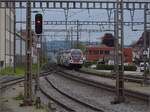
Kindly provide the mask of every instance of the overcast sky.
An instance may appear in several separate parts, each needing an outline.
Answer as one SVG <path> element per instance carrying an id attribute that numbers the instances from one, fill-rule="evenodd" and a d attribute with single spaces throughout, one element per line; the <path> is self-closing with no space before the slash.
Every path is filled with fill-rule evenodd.
<path id="1" fill-rule="evenodd" d="M 68 20 L 72 20 L 87 21 L 93 21 L 91 20 L 100 21 L 108 21 L 108 15 L 106 10 L 84 10 L 74 9 L 70 10 L 69 11 L 68 16 Z M 43 15 L 44 20 L 49 20 L 54 21 L 65 20 L 64 10 L 62 9 L 47 9 L 45 10 L 40 10 Z M 128 45 L 132 43 L 132 42 L 137 40 L 141 35 L 143 31 L 132 31 L 132 30 L 131 26 L 127 27 L 126 25 L 124 28 L 124 37 L 125 45 Z M 138 10 L 134 12 L 134 21 L 143 22 L 144 20 L 144 12 L 140 10 Z M 26 14 L 24 9 L 17 9 L 17 20 L 20 21 L 20 20 L 24 21 L 26 20 L 25 16 Z M 91 33 L 91 41 L 100 41 L 100 39 L 99 38 L 103 36 L 105 32 L 102 32 L 98 33 Z M 130 11 L 124 11 L 124 21 L 131 21 Z M 44 29 L 58 29 L 65 28 L 65 26 L 44 26 Z M 81 38 L 80 40 L 84 41 L 89 40 L 89 34 L 87 33 L 83 33 L 81 34 Z M 100 29 L 100 26 L 82 26 L 82 29 Z M 133 26 L 133 29 L 143 30 L 144 25 L 139 25 L 137 26 Z M 107 26 L 103 26 L 102 29 L 105 30 L 113 29 L 114 26 L 110 26 L 110 28 Z M 57 37 L 54 39 L 59 40 L 63 39 L 66 37 Z M 50 35 L 54 35 L 54 33 L 47 32 L 43 34 Z M 112 9 L 111 20 L 112 21 L 114 20 L 113 11 Z M 65 35 L 65 33 L 55 33 L 55 35 Z M 34 18 L 35 14 L 33 12 L 32 14 L 32 20 L 34 20 Z M 21 27 L 18 23 L 17 26 L 18 31 Z M 70 27 L 74 27 L 76 30 L 76 26 L 68 26 L 68 30 Z M 26 28 L 25 27 L 25 25 L 22 25 L 22 29 Z M 46 38 L 50 39 L 52 38 L 48 37 Z M 33 28 L 34 30 L 34 26 L 32 26 Z M 76 39 L 76 37 L 73 38 Z M 33 9 L 32 11 L 34 11 Z M 111 33 L 113 33 L 112 31 Z"/>

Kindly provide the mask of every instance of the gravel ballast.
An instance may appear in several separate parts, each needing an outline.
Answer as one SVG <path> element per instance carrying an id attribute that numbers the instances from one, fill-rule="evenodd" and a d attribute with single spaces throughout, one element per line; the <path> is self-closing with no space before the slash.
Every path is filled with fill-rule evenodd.
<path id="1" fill-rule="evenodd" d="M 101 107 L 103 109 L 107 112 L 149 112 L 149 111 L 148 107 L 146 103 L 141 101 L 129 98 L 126 98 L 126 102 L 124 103 L 119 104 L 115 105 L 112 105 L 110 102 L 114 100 L 115 94 L 111 93 L 95 87 L 89 86 L 85 84 L 84 84 L 74 81 L 68 79 L 56 74 L 54 74 L 48 77 L 49 79 L 53 84 L 54 85 L 62 91 L 77 98 L 81 100 L 83 100 L 89 103 L 98 107 L 99 108 Z"/>
<path id="2" fill-rule="evenodd" d="M 78 103 L 73 100 L 66 97 L 57 91 L 47 82 L 43 80 L 41 86 L 42 89 L 44 89 L 44 91 L 56 100 L 64 104 L 70 108 L 72 108 L 72 109 L 76 111 L 74 112 L 98 112 L 96 111 L 95 111 L 85 106 Z"/>

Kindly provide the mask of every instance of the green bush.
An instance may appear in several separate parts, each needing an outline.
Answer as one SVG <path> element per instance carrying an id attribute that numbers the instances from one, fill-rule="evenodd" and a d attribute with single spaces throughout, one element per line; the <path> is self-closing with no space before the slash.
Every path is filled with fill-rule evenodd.
<path id="1" fill-rule="evenodd" d="M 138 68 L 134 65 L 130 65 L 128 66 L 124 66 L 124 70 L 127 71 L 136 71 L 137 69 Z"/>
<path id="2" fill-rule="evenodd" d="M 87 67 L 88 67 L 94 64 L 96 65 L 97 63 L 97 61 L 90 62 L 88 61 L 86 62 L 84 62 L 84 66 Z"/>
<path id="3" fill-rule="evenodd" d="M 13 98 L 15 100 L 23 100 L 24 98 L 24 96 L 22 92 L 20 92 L 19 95 Z"/>
<path id="4" fill-rule="evenodd" d="M 90 62 L 84 62 L 84 66 L 87 67 L 91 66 L 93 64 Z"/>
<path id="5" fill-rule="evenodd" d="M 112 65 L 101 64 L 97 64 L 96 69 L 101 70 L 113 70 L 114 68 L 114 66 Z"/>
<path id="6" fill-rule="evenodd" d="M 110 65 L 102 64 L 97 64 L 96 69 L 101 70 L 113 70 L 114 69 L 114 65 Z M 137 69 L 137 67 L 133 65 L 128 65 L 130 66 L 124 66 L 124 70 L 127 71 L 136 71 Z M 122 66 L 119 66 L 119 70 L 121 67 Z"/>

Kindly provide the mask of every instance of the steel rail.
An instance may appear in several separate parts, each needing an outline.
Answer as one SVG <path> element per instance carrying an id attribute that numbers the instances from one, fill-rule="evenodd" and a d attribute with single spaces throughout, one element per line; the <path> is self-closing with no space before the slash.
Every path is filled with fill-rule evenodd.
<path id="1" fill-rule="evenodd" d="M 78 76 L 72 75 L 74 74 L 67 73 L 61 70 L 58 70 L 60 71 L 56 73 L 59 74 L 69 79 L 77 81 L 82 83 L 96 87 L 107 90 L 113 92 L 115 92 L 115 86 L 114 86 L 107 84 L 102 83 L 92 80 Z M 150 96 L 149 94 L 139 92 L 127 89 L 125 89 L 125 96 L 127 96 L 135 98 L 148 102 L 150 102 L 149 100 Z"/>
<path id="2" fill-rule="evenodd" d="M 24 81 L 24 76 L 22 77 L 15 78 L 8 80 L 2 81 L 0 82 L 2 85 L 0 88 L 1 89 L 5 88 L 6 87 L 14 85 L 23 81 Z M 41 77 L 45 76 L 49 74 L 49 72 L 42 72 L 41 74 L 40 72 L 40 77 Z"/>
<path id="3" fill-rule="evenodd" d="M 70 99 L 74 100 L 74 101 L 87 107 L 92 109 L 93 110 L 100 112 L 105 112 L 103 110 L 96 107 L 87 103 L 82 101 L 75 98 L 70 95 L 69 95 L 55 87 L 50 80 L 46 77 L 45 76 L 46 81 L 57 91 L 63 95 L 69 98 Z"/>
<path id="4" fill-rule="evenodd" d="M 47 93 L 45 92 L 43 88 L 39 87 L 39 89 L 43 95 L 44 95 L 49 99 L 50 99 L 55 102 L 55 103 L 59 105 L 70 112 L 77 112 L 75 110 L 70 107 L 69 107 L 61 102 L 52 97 Z"/>
<path id="5" fill-rule="evenodd" d="M 142 85 L 143 77 L 144 76 L 136 76 L 138 75 L 134 76 L 126 74 L 124 76 L 125 81 L 133 82 L 137 83 L 141 83 Z M 80 73 L 85 73 L 90 75 L 90 74 L 98 76 L 98 75 L 99 74 L 94 73 L 90 73 L 85 71 L 79 70 Z M 112 78 L 116 78 L 115 74 L 114 76 L 112 75 L 113 76 L 107 75 L 109 76 L 103 76 L 99 75 L 100 77 L 110 78 L 114 79 Z M 150 78 L 147 79 L 150 80 Z"/>

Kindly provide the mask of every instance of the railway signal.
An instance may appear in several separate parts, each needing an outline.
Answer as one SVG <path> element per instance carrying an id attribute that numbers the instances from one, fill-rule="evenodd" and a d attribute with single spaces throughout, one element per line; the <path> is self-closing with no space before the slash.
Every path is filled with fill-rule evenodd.
<path id="1" fill-rule="evenodd" d="M 40 56 L 41 48 L 41 42 L 40 38 L 41 40 L 40 35 L 42 33 L 43 21 L 43 19 L 42 14 L 36 14 L 35 17 L 35 31 L 37 35 L 38 33 L 37 37 L 38 35 L 37 44 L 37 48 L 38 56 L 37 54 L 38 62 L 38 69 L 36 79 L 36 86 L 37 88 L 35 89 L 39 90 L 39 76 L 40 70 L 39 72 L 40 68 L 40 64 L 41 66 L 40 62 L 41 58 L 40 59 L 41 55 Z"/>
<path id="2" fill-rule="evenodd" d="M 35 30 L 36 34 L 41 34 L 42 32 L 43 23 L 43 19 L 42 14 L 36 14 L 35 17 Z"/>

